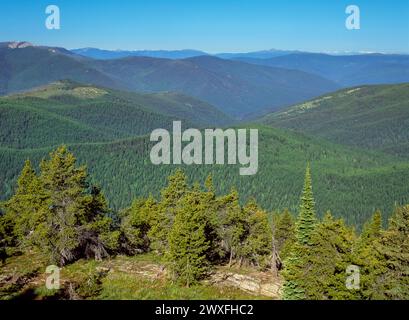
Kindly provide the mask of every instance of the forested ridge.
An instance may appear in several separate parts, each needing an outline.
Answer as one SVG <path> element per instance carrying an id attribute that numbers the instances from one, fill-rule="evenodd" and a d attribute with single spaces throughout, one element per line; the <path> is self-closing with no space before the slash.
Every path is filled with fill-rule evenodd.
<path id="1" fill-rule="evenodd" d="M 267 115 L 258 120 L 262 123 L 276 127 L 286 128 L 310 134 L 317 137 L 321 137 L 336 143 L 368 149 L 373 149 L 408 158 L 409 124 L 409 114 L 408 110 L 409 98 L 409 83 L 401 83 L 403 84 L 389 85 L 362 86 L 341 90 Z"/>
<path id="2" fill-rule="evenodd" d="M 148 134 L 156 128 L 172 128 L 172 120 L 183 120 L 188 126 L 201 127 L 208 125 L 224 125 L 232 120 L 212 106 L 196 99 L 173 93 L 149 94 L 137 94 L 129 93 L 75 83 L 71 81 L 60 81 L 27 93 L 4 97 L 0 98 L 0 125 L 1 129 L 0 144 L 7 147 L 18 148 L 35 148 L 56 145 L 63 143 L 99 142 Z"/>
<path id="3" fill-rule="evenodd" d="M 177 170 L 168 177 L 167 184 L 156 197 L 152 196 L 134 199 L 132 205 L 113 215 L 102 191 L 90 181 L 85 167 L 78 165 L 75 156 L 64 146 L 60 146 L 43 160 L 37 173 L 28 159 L 19 177 L 17 187 L 11 198 L 2 204 L 0 220 L 0 253 L 3 263 L 17 254 L 24 254 L 39 248 L 49 263 L 65 266 L 74 263 L 81 258 L 101 260 L 120 254 L 134 256 L 151 252 L 161 258 L 170 281 L 184 287 L 195 285 L 208 277 L 214 268 L 220 265 L 244 267 L 245 266 L 283 276 L 284 280 L 282 298 L 291 300 L 298 299 L 407 299 L 409 295 L 409 286 L 407 274 L 409 260 L 406 254 L 409 248 L 409 206 L 396 207 L 389 220 L 387 227 L 383 227 L 381 213 L 377 210 L 364 225 L 362 232 L 358 233 L 341 219 L 334 218 L 329 210 L 322 219 L 317 217 L 313 189 L 314 184 L 309 163 L 305 172 L 304 183 L 299 201 L 299 207 L 292 215 L 289 210 L 266 212 L 253 197 L 241 205 L 239 192 L 233 188 L 228 193 L 216 196 L 212 176 L 208 176 L 203 184 L 189 183 L 183 170 Z M 71 297 L 90 297 L 97 295 L 103 274 L 95 274 L 82 286 L 70 287 Z M 360 276 L 358 283 L 348 283 L 348 270 L 351 266 L 358 268 Z M 18 285 L 1 289 L 0 296 L 8 297 L 12 291 L 19 290 Z"/>

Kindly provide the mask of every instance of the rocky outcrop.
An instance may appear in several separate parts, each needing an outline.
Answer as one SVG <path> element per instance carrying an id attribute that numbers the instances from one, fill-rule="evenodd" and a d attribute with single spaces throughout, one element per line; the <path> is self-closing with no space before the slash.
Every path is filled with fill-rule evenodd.
<path id="1" fill-rule="evenodd" d="M 211 277 L 208 281 L 210 284 L 228 286 L 236 288 L 255 295 L 260 295 L 272 298 L 279 299 L 281 295 L 282 281 L 279 279 L 265 273 L 252 274 L 248 275 L 239 274 L 231 272 L 227 272 L 217 271 Z"/>
<path id="2" fill-rule="evenodd" d="M 166 270 L 163 266 L 155 264 L 141 264 L 123 261 L 122 262 L 110 265 L 108 271 L 111 272 L 118 271 L 123 272 L 129 274 L 133 274 L 145 277 L 149 279 L 154 280 L 159 278 L 166 277 Z"/>

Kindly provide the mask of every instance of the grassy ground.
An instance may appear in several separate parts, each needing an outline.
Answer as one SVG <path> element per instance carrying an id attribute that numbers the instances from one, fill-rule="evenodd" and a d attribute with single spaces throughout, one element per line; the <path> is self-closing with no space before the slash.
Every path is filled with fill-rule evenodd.
<path id="1" fill-rule="evenodd" d="M 45 271 L 47 264 L 45 259 L 39 252 L 31 252 L 23 255 L 8 258 L 4 264 L 0 266 L 0 299 L 32 299 L 36 300 L 51 299 L 91 299 L 142 300 L 171 299 L 179 300 L 220 299 L 236 300 L 268 299 L 268 297 L 249 294 L 239 289 L 223 286 L 212 285 L 205 282 L 189 287 L 183 287 L 169 281 L 159 258 L 152 254 L 139 255 L 132 257 L 120 256 L 102 261 L 82 260 L 76 262 L 61 269 L 60 275 L 62 290 L 48 290 L 45 286 L 46 276 Z M 233 270 L 247 273 L 251 270 Z"/>

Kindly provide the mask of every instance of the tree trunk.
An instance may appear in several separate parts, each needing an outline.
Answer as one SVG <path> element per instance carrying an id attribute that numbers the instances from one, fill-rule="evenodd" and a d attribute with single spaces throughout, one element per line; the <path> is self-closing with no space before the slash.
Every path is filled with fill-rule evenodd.
<path id="1" fill-rule="evenodd" d="M 281 259 L 280 259 L 278 251 L 275 245 L 275 238 L 273 234 L 272 245 L 272 250 L 271 265 L 271 269 L 273 273 L 277 278 L 278 274 L 278 271 L 281 269 L 282 265 Z"/>
<path id="2" fill-rule="evenodd" d="M 233 252 L 231 249 L 230 254 L 229 263 L 228 267 L 231 268 L 233 257 Z"/>

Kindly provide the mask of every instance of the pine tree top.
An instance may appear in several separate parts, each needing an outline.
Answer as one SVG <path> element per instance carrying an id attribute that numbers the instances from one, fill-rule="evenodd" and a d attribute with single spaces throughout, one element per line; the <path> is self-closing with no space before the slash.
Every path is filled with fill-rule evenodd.
<path id="1" fill-rule="evenodd" d="M 35 190 L 32 190 L 34 186 L 32 185 L 36 182 L 37 177 L 30 160 L 26 160 L 24 166 L 20 175 L 18 179 L 17 184 L 18 185 L 16 193 L 19 194 L 26 194 L 31 192 Z"/>
<path id="2" fill-rule="evenodd" d="M 304 186 L 301 198 L 300 211 L 297 222 L 297 238 L 300 244 L 309 244 L 310 242 L 311 236 L 316 224 L 315 205 L 312 189 L 312 181 L 310 169 L 310 165 L 308 164 L 306 169 Z"/>

